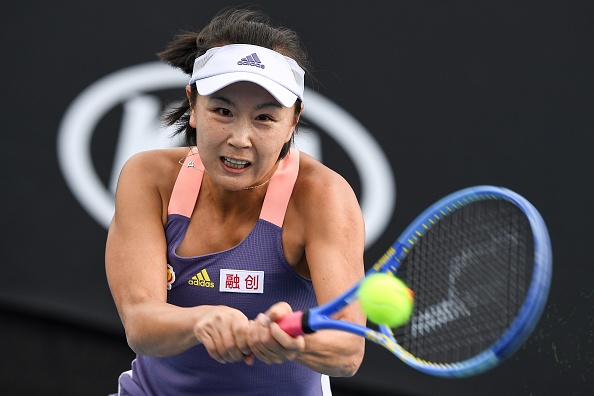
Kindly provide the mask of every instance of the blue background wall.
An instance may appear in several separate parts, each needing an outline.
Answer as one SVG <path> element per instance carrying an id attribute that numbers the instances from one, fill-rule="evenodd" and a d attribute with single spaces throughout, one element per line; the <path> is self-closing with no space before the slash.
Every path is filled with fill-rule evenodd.
<path id="1" fill-rule="evenodd" d="M 386 213 L 388 225 L 365 252 L 369 266 L 422 209 L 445 194 L 477 183 L 507 186 L 528 198 L 541 212 L 549 227 L 554 249 L 554 276 L 549 302 L 539 326 L 523 348 L 501 367 L 475 378 L 451 381 L 429 377 L 411 370 L 381 349 L 370 344 L 362 368 L 354 378 L 333 380 L 336 394 L 448 395 L 453 394 L 583 395 L 593 391 L 593 322 L 594 280 L 590 200 L 593 195 L 594 58 L 592 48 L 594 7 L 587 1 L 557 2 L 358 2 L 348 1 L 257 2 L 275 21 L 299 31 L 313 61 L 315 81 L 308 86 L 354 117 L 382 148 L 398 186 L 396 209 Z M 2 171 L 3 235 L 0 241 L 4 277 L 0 277 L 1 348 L 0 394 L 43 394 L 102 395 L 115 390 L 118 373 L 127 369 L 133 356 L 127 345 L 106 284 L 103 265 L 106 230 L 73 193 L 59 165 L 58 136 L 65 114 L 82 92 L 112 73 L 157 60 L 155 56 L 180 29 L 201 28 L 222 6 L 242 2 L 155 1 L 49 2 L 39 1 L 3 2 L 0 14 L 0 38 L 2 103 L 0 161 Z M 108 185 L 126 108 L 123 100 L 104 113 L 93 127 L 89 156 L 101 181 Z M 331 137 L 324 128 L 313 125 L 313 136 L 319 137 L 325 163 L 343 173 L 362 195 L 364 187 L 341 138 Z M 160 89 L 155 95 L 165 99 L 178 98 L 181 91 Z"/>

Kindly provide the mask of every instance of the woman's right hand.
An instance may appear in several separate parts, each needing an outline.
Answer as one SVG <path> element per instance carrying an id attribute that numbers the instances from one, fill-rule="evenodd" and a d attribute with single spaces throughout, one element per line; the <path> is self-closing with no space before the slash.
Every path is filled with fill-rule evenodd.
<path id="1" fill-rule="evenodd" d="M 248 335 L 250 326 L 250 322 L 246 316 L 238 310 L 225 306 L 213 306 L 195 323 L 194 332 L 197 340 L 204 345 L 211 357 L 222 364 L 243 361 L 250 365 L 253 360 L 250 349 L 248 346 Z"/>

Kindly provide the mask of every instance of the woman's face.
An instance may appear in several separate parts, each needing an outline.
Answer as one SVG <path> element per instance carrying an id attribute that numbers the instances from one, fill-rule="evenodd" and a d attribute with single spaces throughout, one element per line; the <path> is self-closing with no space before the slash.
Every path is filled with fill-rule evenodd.
<path id="1" fill-rule="evenodd" d="M 239 82 L 230 85 L 208 96 L 197 95 L 196 103 L 191 110 L 190 125 L 196 129 L 197 137 L 197 147 L 202 161 L 209 175 L 215 183 L 226 189 L 236 191 L 264 182 L 271 176 L 283 145 L 289 141 L 298 121 L 293 108 L 287 108 L 280 105 L 268 91 L 256 84 L 248 82 Z"/>

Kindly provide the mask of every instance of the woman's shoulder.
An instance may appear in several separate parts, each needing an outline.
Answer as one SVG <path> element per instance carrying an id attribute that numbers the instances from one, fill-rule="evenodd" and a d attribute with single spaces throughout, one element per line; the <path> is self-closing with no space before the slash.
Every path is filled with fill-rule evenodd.
<path id="1" fill-rule="evenodd" d="M 347 243 L 359 244 L 361 236 L 364 241 L 364 221 L 357 197 L 353 189 L 343 176 L 306 154 L 300 154 L 300 160 L 299 173 L 293 190 L 285 218 L 287 240 L 294 241 L 301 246 L 318 246 L 328 244 L 335 247 L 341 244 Z"/>
<path id="2" fill-rule="evenodd" d="M 127 160 L 123 168 L 120 176 L 120 180 L 125 182 L 130 181 L 134 183 L 138 183 L 158 186 L 164 183 L 167 185 L 173 183 L 180 169 L 180 163 L 189 152 L 189 148 L 170 148 L 166 149 L 162 149 L 143 151 L 135 154 Z"/>
<path id="3" fill-rule="evenodd" d="M 294 194 L 297 200 L 306 204 L 316 203 L 316 206 L 323 205 L 335 205 L 340 203 L 357 204 L 355 194 L 351 186 L 343 176 L 338 173 L 307 154 L 300 152 L 300 158 L 299 173 L 294 190 Z"/>
<path id="4" fill-rule="evenodd" d="M 316 189 L 339 188 L 346 188 L 350 189 L 350 186 L 343 176 L 317 160 L 306 153 L 300 152 L 298 183 L 302 183 L 304 187 Z"/>

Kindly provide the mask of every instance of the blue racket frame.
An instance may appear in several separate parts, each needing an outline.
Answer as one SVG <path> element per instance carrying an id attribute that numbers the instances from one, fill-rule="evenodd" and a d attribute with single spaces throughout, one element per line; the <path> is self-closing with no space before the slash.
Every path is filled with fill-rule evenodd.
<path id="1" fill-rule="evenodd" d="M 386 348 L 408 365 L 427 374 L 442 377 L 468 377 L 489 370 L 516 352 L 532 332 L 539 320 L 547 301 L 552 275 L 552 252 L 549 234 L 544 221 L 534 206 L 520 195 L 508 189 L 494 186 L 476 186 L 460 190 L 441 199 L 425 210 L 409 225 L 391 247 L 372 268 L 368 269 L 367 275 L 379 272 L 396 274 L 402 260 L 418 240 L 423 236 L 433 223 L 459 207 L 478 201 L 488 199 L 499 199 L 511 201 L 525 213 L 531 226 L 534 240 L 534 265 L 531 282 L 524 302 L 515 320 L 500 338 L 490 347 L 472 358 L 463 361 L 447 364 L 437 364 L 416 358 L 400 346 L 395 339 L 392 330 L 386 326 L 379 326 L 379 331 L 349 322 L 333 319 L 329 317 L 356 300 L 359 283 L 331 302 L 311 309 L 303 317 L 304 325 L 312 331 L 323 329 L 332 329 L 350 332 L 361 336 Z"/>

